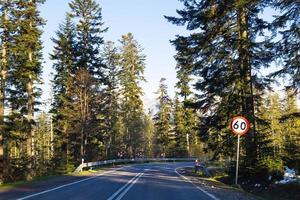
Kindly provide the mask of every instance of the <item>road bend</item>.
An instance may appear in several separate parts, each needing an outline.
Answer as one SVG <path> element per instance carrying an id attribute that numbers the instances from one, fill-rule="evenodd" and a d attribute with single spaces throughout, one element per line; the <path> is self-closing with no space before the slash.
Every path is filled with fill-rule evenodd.
<path id="1" fill-rule="evenodd" d="M 200 187 L 195 185 L 177 173 L 175 169 L 185 166 L 193 166 L 192 162 L 186 163 L 181 162 L 179 163 L 157 163 L 139 164 L 128 166 L 105 172 L 101 174 L 67 183 L 60 185 L 52 186 L 48 188 L 40 190 L 34 189 L 35 192 L 25 191 L 22 193 L 16 193 L 16 196 L 11 195 L 9 199 L 28 200 L 78 200 L 159 200 L 209 200 L 217 200 L 217 198 Z"/>

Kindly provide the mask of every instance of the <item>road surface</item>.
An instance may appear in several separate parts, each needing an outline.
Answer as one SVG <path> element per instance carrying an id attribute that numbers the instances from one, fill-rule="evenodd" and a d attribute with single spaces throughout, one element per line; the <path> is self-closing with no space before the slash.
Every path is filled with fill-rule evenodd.
<path id="1" fill-rule="evenodd" d="M 193 163 L 149 163 L 147 164 L 139 164 L 127 166 L 104 172 L 91 177 L 82 178 L 60 185 L 56 185 L 38 190 L 36 188 L 33 190 L 28 189 L 18 193 L 10 194 L 11 196 L 0 193 L 0 199 L 18 199 L 22 200 L 24 199 L 35 200 L 39 199 L 46 200 L 103 200 L 158 200 L 162 199 L 171 200 L 216 200 L 216 197 L 198 186 L 194 185 L 186 179 L 177 173 L 175 169 L 185 166 L 193 166 Z"/>

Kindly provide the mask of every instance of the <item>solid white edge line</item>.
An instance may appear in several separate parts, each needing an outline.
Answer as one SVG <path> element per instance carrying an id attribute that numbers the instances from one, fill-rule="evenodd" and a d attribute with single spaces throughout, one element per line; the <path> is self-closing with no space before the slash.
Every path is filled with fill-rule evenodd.
<path id="1" fill-rule="evenodd" d="M 96 178 L 100 176 L 102 176 L 106 174 L 120 170 L 126 167 L 127 167 L 129 166 L 126 166 L 112 170 L 104 172 L 100 174 L 98 174 L 95 176 L 94 176 L 87 178 L 77 181 L 62 185 L 48 190 L 45 190 L 41 192 L 36 193 L 26 196 L 16 199 L 18 200 L 23 200 L 43 194 L 53 191 L 57 190 L 58 189 L 73 185 L 79 183 L 92 179 Z"/>
<path id="2" fill-rule="evenodd" d="M 185 180 L 190 183 L 195 187 L 210 197 L 214 200 L 219 200 L 217 197 L 212 194 L 201 188 L 195 184 L 190 180 L 184 176 L 177 172 L 177 170 L 178 168 L 182 168 L 183 167 L 177 167 L 174 171 L 174 172 Z"/>
<path id="3" fill-rule="evenodd" d="M 134 184 L 142 177 L 144 173 L 140 173 L 140 174 L 126 189 L 115 199 L 117 200 L 121 200 L 124 195 L 131 189 L 131 186 L 132 188 Z"/>
<path id="4" fill-rule="evenodd" d="M 141 173 L 136 174 L 131 180 L 130 180 L 124 185 L 120 188 L 107 199 L 107 200 L 111 200 L 117 196 L 121 191 L 134 181 Z"/>

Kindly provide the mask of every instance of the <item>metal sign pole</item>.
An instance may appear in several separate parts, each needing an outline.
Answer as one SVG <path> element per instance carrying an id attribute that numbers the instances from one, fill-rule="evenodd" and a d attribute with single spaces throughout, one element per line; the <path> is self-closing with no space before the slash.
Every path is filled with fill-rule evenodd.
<path id="1" fill-rule="evenodd" d="M 236 174 L 235 183 L 237 186 L 238 182 L 238 174 L 239 160 L 239 153 L 240 139 L 240 135 L 238 135 L 237 149 L 237 153 L 236 166 Z"/>

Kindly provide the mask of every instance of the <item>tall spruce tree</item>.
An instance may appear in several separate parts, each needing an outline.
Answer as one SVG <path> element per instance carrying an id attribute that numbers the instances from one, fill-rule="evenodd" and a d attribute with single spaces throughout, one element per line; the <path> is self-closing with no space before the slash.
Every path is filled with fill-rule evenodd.
<path id="1" fill-rule="evenodd" d="M 48 115 L 48 113 L 42 112 L 37 116 L 36 121 L 35 131 L 36 141 L 36 169 L 35 169 L 37 174 L 39 175 L 43 175 L 48 174 L 52 171 L 53 167 L 52 163 L 51 146 L 51 119 L 51 115 Z"/>
<path id="2" fill-rule="evenodd" d="M 73 96 L 72 98 L 79 101 L 73 105 L 81 106 L 81 102 L 83 106 L 74 109 L 80 111 L 80 115 L 75 117 L 74 121 L 77 123 L 79 132 L 76 135 L 75 140 L 80 144 L 78 148 L 75 148 L 75 152 L 77 152 L 76 161 L 80 162 L 82 158 L 89 159 L 99 159 L 100 153 L 96 150 L 100 145 L 101 139 L 102 137 L 99 132 L 99 119 L 97 118 L 98 112 L 102 105 L 100 100 L 103 92 L 103 86 L 107 84 L 105 74 L 105 67 L 100 51 L 104 42 L 102 35 L 107 29 L 103 27 L 101 8 L 97 2 L 93 0 L 74 0 L 69 3 L 71 10 L 69 16 L 76 21 L 76 41 L 75 45 L 76 53 L 76 66 L 78 69 L 76 73 L 77 75 L 73 81 L 78 82 L 77 86 L 73 83 L 73 90 L 77 91 L 78 90 L 84 92 L 88 96 L 81 96 L 82 94 L 75 92 L 78 96 Z M 79 71 L 84 72 L 83 77 L 78 73 Z M 92 90 L 94 94 L 91 93 Z M 78 117 L 81 119 L 76 119 Z"/>
<path id="3" fill-rule="evenodd" d="M 1 11 L 0 22 L 0 74 L 1 78 L 0 83 L 0 158 L 1 162 L 0 171 L 0 182 L 5 181 L 8 175 L 9 161 L 9 139 L 5 125 L 5 106 L 6 100 L 7 78 L 7 73 L 9 69 L 10 65 L 10 49 L 12 46 L 12 22 L 10 18 L 11 13 L 13 4 L 10 0 L 5 0 L 0 2 L 0 9 Z"/>
<path id="4" fill-rule="evenodd" d="M 177 71 L 176 70 L 178 82 L 176 83 L 176 87 L 178 90 L 177 94 L 184 98 L 185 104 L 186 102 L 187 104 L 190 99 L 190 95 L 192 95 L 191 86 L 193 65 L 193 60 L 192 53 L 189 49 L 185 49 L 181 51 L 178 51 L 176 55 L 175 56 L 177 63 L 176 67 Z M 187 45 L 187 41 L 183 37 L 181 41 L 180 40 L 181 46 Z"/>
<path id="5" fill-rule="evenodd" d="M 284 163 L 288 166 L 298 169 L 300 169 L 300 131 L 299 133 L 300 127 L 300 120 L 298 116 L 294 116 L 294 113 L 299 113 L 300 111 L 297 105 L 297 96 L 294 89 L 291 87 L 287 87 L 286 90 L 285 104 L 284 109 L 283 116 L 281 117 L 281 121 L 283 124 L 284 132 L 283 130 L 284 140 L 285 138 L 284 145 L 284 150 L 283 157 Z"/>
<path id="6" fill-rule="evenodd" d="M 186 106 L 187 104 L 185 100 L 181 102 L 178 96 L 177 95 L 174 101 L 173 115 L 174 121 L 174 130 L 176 138 L 176 145 L 178 156 L 185 157 L 201 155 L 201 152 L 196 152 L 199 151 L 199 147 L 202 147 L 201 142 L 200 144 L 197 128 L 199 122 L 198 119 L 197 113 L 195 113 L 193 109 Z M 190 99 L 189 101 L 189 105 L 191 103 Z M 204 151 L 202 150 L 200 149 L 200 151 Z"/>
<path id="7" fill-rule="evenodd" d="M 263 103 L 265 104 L 263 105 L 268 107 L 266 109 L 262 109 L 262 111 L 265 116 L 264 118 L 269 122 L 269 127 L 266 129 L 270 131 L 270 137 L 272 148 L 272 153 L 274 158 L 281 158 L 282 156 L 283 142 L 283 129 L 281 124 L 280 121 L 283 111 L 283 107 L 280 101 L 279 95 L 276 93 L 272 94 L 271 94 L 267 97 L 268 101 L 267 103 Z"/>
<path id="8" fill-rule="evenodd" d="M 257 137 L 258 151 L 258 162 L 254 170 L 257 171 L 253 173 L 261 173 L 260 178 L 267 180 L 269 176 L 275 177 L 281 174 L 283 170 L 282 153 L 283 140 L 282 127 L 279 121 L 282 111 L 279 96 L 271 92 L 264 97 L 261 101 L 260 105 L 256 108 L 257 121 L 257 132 L 259 133 Z"/>
<path id="9" fill-rule="evenodd" d="M 102 119 L 102 124 L 101 128 L 103 131 L 104 141 L 107 154 L 106 156 L 111 157 L 117 157 L 117 153 L 121 150 L 120 148 L 122 140 L 121 139 L 121 118 L 120 113 L 119 90 L 120 84 L 118 78 L 120 69 L 119 62 L 120 56 L 116 47 L 115 47 L 113 42 L 107 42 L 105 45 L 103 55 L 104 62 L 107 68 L 106 73 L 107 81 L 107 85 L 104 91 L 104 97 L 103 101 L 104 101 L 100 114 Z"/>
<path id="10" fill-rule="evenodd" d="M 176 146 L 175 144 L 176 150 L 176 152 L 177 156 L 181 157 L 185 157 L 189 156 L 189 152 L 190 148 L 189 143 L 190 142 L 189 139 L 190 139 L 188 134 L 186 131 L 185 110 L 182 104 L 177 96 L 176 97 L 174 103 L 173 115 L 174 117 L 174 127 Z"/>
<path id="11" fill-rule="evenodd" d="M 103 69 L 105 66 L 101 57 L 100 50 L 104 42 L 103 38 L 101 34 L 107 31 L 107 28 L 103 28 L 104 24 L 102 21 L 102 10 L 99 4 L 94 0 L 73 0 L 68 4 L 72 11 L 68 14 L 79 23 L 76 24 L 77 36 L 76 48 L 77 52 L 77 67 L 80 68 L 87 69 L 91 75 L 98 79 L 104 79 L 104 71 Z"/>
<path id="12" fill-rule="evenodd" d="M 27 179 L 31 179 L 34 175 L 35 157 L 35 152 L 34 115 L 37 103 L 37 99 L 40 95 L 40 92 L 36 84 L 42 82 L 40 78 L 42 71 L 42 48 L 41 35 L 42 33 L 41 28 L 45 23 L 41 17 L 38 8 L 38 6 L 44 3 L 44 0 L 29 0 L 27 1 L 20 1 L 16 3 L 12 19 L 16 22 L 15 26 L 17 27 L 13 37 L 14 39 L 15 48 L 13 48 L 13 63 L 11 71 L 10 90 L 10 102 L 14 108 L 12 108 L 13 112 L 19 111 L 22 116 L 20 117 L 26 120 L 24 124 L 23 120 L 20 125 L 25 126 L 21 129 L 26 133 L 26 155 L 30 160 L 27 166 L 28 173 L 27 174 Z"/>
<path id="13" fill-rule="evenodd" d="M 174 129 L 178 130 L 177 137 L 177 147 L 181 149 L 186 148 L 186 157 L 193 153 L 195 157 L 195 150 L 199 144 L 196 128 L 198 122 L 198 118 L 196 113 L 191 107 L 193 103 L 192 95 L 193 93 L 191 87 L 192 81 L 193 59 L 192 55 L 189 50 L 184 50 L 186 51 L 181 51 L 176 54 L 175 58 L 177 62 L 177 67 L 176 65 L 177 73 L 177 77 L 178 81 L 176 84 L 177 91 L 176 93 L 184 99 L 181 103 L 178 97 L 175 98 L 174 119 L 175 127 L 177 127 L 177 121 L 183 121 L 181 132 L 179 127 Z M 178 117 L 176 121 L 176 116 Z M 181 145 L 186 144 L 183 146 Z"/>
<path id="14" fill-rule="evenodd" d="M 234 141 L 228 128 L 228 123 L 231 117 L 240 113 L 250 119 L 252 126 L 250 133 L 245 138 L 246 153 L 247 159 L 243 160 L 249 165 L 254 165 L 257 159 L 257 145 L 256 141 L 254 101 L 259 97 L 254 94 L 254 88 L 259 91 L 263 90 L 265 85 L 264 80 L 256 73 L 260 68 L 268 65 L 272 58 L 271 51 L 268 51 L 269 40 L 265 40 L 261 42 L 256 41 L 258 34 L 263 35 L 268 24 L 261 19 L 258 14 L 265 6 L 268 1 L 251 1 L 237 0 L 229 2 L 224 1 L 190 0 L 184 0 L 185 9 L 177 11 L 180 17 L 167 17 L 168 20 L 177 25 L 186 25 L 187 29 L 195 32 L 186 37 L 180 35 L 172 42 L 175 46 L 177 51 L 183 55 L 190 55 L 193 59 L 192 72 L 198 78 L 194 88 L 199 91 L 195 107 L 201 110 L 203 114 L 201 121 L 201 138 L 208 143 L 208 148 L 213 149 L 218 155 L 227 155 L 229 151 L 233 153 Z"/>
<path id="15" fill-rule="evenodd" d="M 72 144 L 71 137 L 72 120 L 73 112 L 71 108 L 72 102 L 70 91 L 71 86 L 72 82 L 72 76 L 74 76 L 77 70 L 76 65 L 76 60 L 75 41 L 76 37 L 75 26 L 70 17 L 67 15 L 65 20 L 59 27 L 59 29 L 56 33 L 56 38 L 53 38 L 54 48 L 53 52 L 49 57 L 54 61 L 53 68 L 55 72 L 53 82 L 52 81 L 54 94 L 52 108 L 51 113 L 53 113 L 53 120 L 55 136 L 55 141 L 57 141 L 55 145 L 55 154 L 54 158 L 55 168 L 63 172 L 67 171 L 72 170 L 72 164 L 74 164 L 72 160 L 71 147 Z"/>
<path id="16" fill-rule="evenodd" d="M 142 49 L 131 33 L 122 36 L 121 42 L 120 61 L 120 65 L 121 69 L 118 77 L 120 81 L 120 93 L 122 101 L 121 109 L 124 127 L 124 137 L 123 141 L 125 150 L 128 156 L 135 156 L 144 149 L 144 145 L 145 137 L 143 129 L 143 117 L 144 119 L 143 103 L 141 97 L 143 93 L 140 83 L 145 80 L 143 75 L 145 66 L 145 57 L 142 53 Z"/>
<path id="17" fill-rule="evenodd" d="M 75 144 L 74 146 L 73 153 L 75 160 L 78 165 L 82 158 L 86 160 L 96 160 L 100 159 L 101 153 L 99 147 L 101 144 L 101 135 L 99 135 L 99 121 L 97 117 L 98 113 L 98 106 L 100 102 L 98 86 L 97 79 L 92 76 L 88 70 L 82 68 L 77 71 L 72 79 L 71 78 L 72 83 L 70 89 L 70 97 L 72 100 L 72 104 L 71 109 L 74 113 L 72 116 L 72 124 L 74 129 L 71 132 L 73 136 L 72 140 Z"/>
<path id="18" fill-rule="evenodd" d="M 155 129 L 154 136 L 154 155 L 157 157 L 161 156 L 162 157 L 168 156 L 169 152 L 168 153 L 170 142 L 170 134 L 172 130 L 171 129 L 171 116 L 172 102 L 168 94 L 167 90 L 167 86 L 165 83 L 166 79 L 162 77 L 159 83 L 159 87 L 157 92 L 158 96 L 157 101 L 158 101 L 157 108 L 158 110 L 154 117 L 154 125 Z"/>

